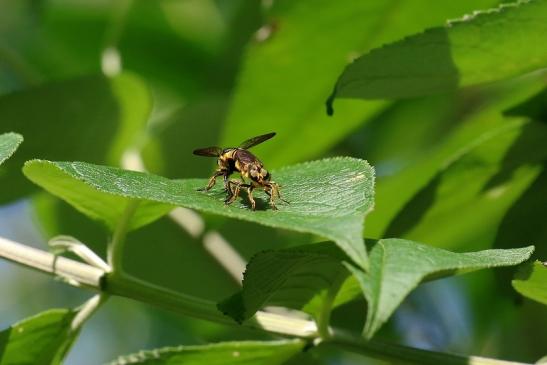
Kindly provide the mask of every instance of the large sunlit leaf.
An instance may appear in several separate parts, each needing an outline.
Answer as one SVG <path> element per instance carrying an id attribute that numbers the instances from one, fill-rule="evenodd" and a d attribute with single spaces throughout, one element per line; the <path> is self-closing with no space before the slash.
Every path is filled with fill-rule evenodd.
<path id="1" fill-rule="evenodd" d="M 547 305 L 547 264 L 537 261 L 536 262 L 530 263 L 522 267 L 517 273 L 512 283 L 513 287 L 521 294 L 527 297 Z"/>
<path id="2" fill-rule="evenodd" d="M 404 299 L 422 280 L 463 273 L 485 268 L 516 265 L 528 259 L 535 248 L 531 246 L 522 248 L 503 250 L 488 250 L 465 253 L 456 253 L 406 240 L 398 239 L 383 239 L 376 242 L 369 251 L 370 267 L 370 272 L 366 273 L 356 269 L 350 265 L 346 265 L 360 283 L 368 304 L 367 317 L 364 333 L 365 337 L 371 338 L 374 334 L 391 315 Z"/>
<path id="3" fill-rule="evenodd" d="M 220 184 L 208 193 L 196 191 L 206 185 L 207 179 L 170 180 L 159 176 L 80 162 L 55 162 L 36 160 L 27 162 L 23 170 L 27 177 L 50 192 L 67 201 L 85 214 L 105 222 L 112 228 L 118 221 L 130 200 L 140 200 L 139 206 L 130 223 L 131 228 L 135 228 L 155 220 L 175 206 L 180 206 L 218 215 L 250 221 L 269 226 L 317 235 L 332 240 L 353 260 L 362 267 L 366 267 L 366 253 L 362 236 L 364 217 L 373 205 L 374 171 L 365 161 L 351 158 L 333 158 L 289 166 L 272 172 L 273 178 L 282 186 L 281 190 L 284 197 L 289 203 L 278 202 L 279 211 L 270 210 L 264 193 L 257 192 L 257 210 L 252 212 L 246 200 L 241 199 L 229 206 L 224 206 L 225 193 Z"/>
<path id="4" fill-rule="evenodd" d="M 0 165 L 13 154 L 23 140 L 22 136 L 16 133 L 5 133 L 0 135 Z"/>
<path id="5" fill-rule="evenodd" d="M 349 274 L 342 264 L 344 257 L 338 249 L 330 243 L 320 243 L 280 250 L 263 251 L 257 254 L 250 260 L 245 271 L 242 290 L 218 304 L 220 310 L 238 322 L 241 322 L 253 316 L 258 310 L 267 305 L 280 306 L 301 310 L 312 315 L 317 318 L 320 314 L 323 302 L 330 289 L 338 290 L 337 285 L 340 285 Z"/>
<path id="6" fill-rule="evenodd" d="M 333 75 L 337 75 L 353 57 L 371 48 L 400 38 L 407 34 L 421 31 L 426 28 L 442 24 L 446 19 L 460 16 L 477 8 L 494 6 L 497 2 L 493 0 L 445 2 L 435 2 L 424 0 L 403 0 L 394 4 L 391 0 L 367 1 L 335 1 L 323 0 L 314 2 L 283 0 L 273 2 L 272 7 L 265 12 L 265 24 L 256 34 L 255 40 L 250 44 L 244 57 L 233 100 L 220 143 L 227 146 L 236 144 L 245 139 L 272 129 L 279 133 L 275 140 L 256 148 L 265 161 L 275 167 L 315 156 L 336 143 L 367 119 L 386 106 L 386 102 L 367 102 L 346 101 L 333 120 L 325 116 L 323 104 L 325 99 L 332 90 Z"/>
<path id="7" fill-rule="evenodd" d="M 76 333 L 72 332 L 70 328 L 71 322 L 76 312 L 64 309 L 56 309 L 43 312 L 13 325 L 0 333 L 0 365 L 25 364 L 43 364 L 52 365 L 59 364 L 66 347 L 69 346 Z"/>
<path id="8" fill-rule="evenodd" d="M 279 340 L 281 341 L 263 342 L 254 341 L 240 342 L 228 342 L 198 346 L 183 346 L 158 349 L 150 351 L 142 351 L 138 353 L 120 357 L 109 365 L 141 364 L 142 365 L 200 365 L 204 364 L 211 365 L 249 365 L 253 364 L 270 365 L 279 365 L 283 364 L 292 357 L 296 355 L 303 349 L 305 342 L 298 340 Z"/>
<path id="9" fill-rule="evenodd" d="M 447 91 L 460 87 L 501 80 L 547 67 L 547 0 L 531 0 L 502 5 L 495 9 L 475 13 L 458 20 L 448 22 L 446 26 L 430 29 L 424 32 L 374 50 L 357 59 L 344 70 L 337 83 L 329 103 L 335 98 L 367 98 L 365 99 L 412 97 Z"/>
<path id="10" fill-rule="evenodd" d="M 1 128 L 7 131 L 16 131 L 25 136 L 25 142 L 14 156 L 5 163 L 5 171 L 0 177 L 0 184 L 10 186 L 9 190 L 5 189 L 0 192 L 0 201 L 12 200 L 30 192 L 35 188 L 25 179 L 20 170 L 24 162 L 33 158 L 84 160 L 101 163 L 119 164 L 124 149 L 135 142 L 136 137 L 143 129 L 150 110 L 150 95 L 140 79 L 128 74 L 123 74 L 112 79 L 96 76 L 48 84 L 36 88 L 1 96 L 0 101 L 0 112 Z"/>
<path id="11" fill-rule="evenodd" d="M 425 212 L 435 195 L 422 194 L 416 197 L 420 191 L 425 191 L 437 175 L 444 171 L 463 157 L 471 153 L 485 143 L 493 148 L 484 147 L 487 158 L 482 157 L 483 163 L 476 165 L 474 171 L 488 174 L 495 173 L 499 167 L 496 161 L 501 161 L 522 128 L 524 119 L 520 118 L 508 119 L 502 115 L 503 111 L 527 99 L 542 89 L 544 84 L 541 80 L 530 79 L 515 83 L 511 83 L 502 89 L 491 90 L 490 96 L 475 96 L 483 100 L 481 106 L 452 127 L 452 129 L 439 136 L 436 140 L 422 146 L 422 154 L 407 163 L 405 167 L 391 174 L 385 172 L 386 168 L 383 168 L 384 174 L 378 178 L 375 209 L 367 219 L 367 235 L 374 237 L 394 236 L 413 239 L 437 245 L 460 247 L 465 240 L 460 236 L 445 242 L 429 236 L 404 236 L 414 225 L 409 223 L 405 226 L 392 224 L 393 220 L 406 208 L 409 219 L 412 215 L 419 224 L 419 219 Z M 498 199 L 483 200 L 491 206 L 494 213 L 486 217 L 490 219 L 498 219 L 507 207 L 508 201 L 518 196 L 519 192 L 509 190 Z M 399 141 L 394 135 L 393 138 L 379 141 L 385 145 L 383 149 L 388 149 Z M 463 193 L 471 181 L 480 187 L 480 181 L 471 178 L 457 191 Z M 471 237 L 471 241 L 489 243 L 482 238 Z M 456 219 L 467 217 L 454 210 Z M 481 229 L 495 228 L 495 225 L 480 225 Z M 439 229 L 430 230 L 427 234 L 442 233 Z M 467 108 L 468 100 L 464 98 L 462 108 Z M 410 204 L 413 199 L 423 204 Z M 542 158 L 535 159 L 533 153 L 529 156 L 537 161 Z M 480 201 L 472 198 L 471 203 Z M 457 232 L 464 232 L 459 228 Z M 484 214 L 480 220 L 485 219 Z M 411 207 L 415 208 L 411 213 Z"/>
<path id="12" fill-rule="evenodd" d="M 471 148 L 442 169 L 408 202 L 387 227 L 385 235 L 430 242 L 440 246 L 454 248 L 463 245 L 476 245 L 479 240 L 485 248 L 490 247 L 493 242 L 503 241 L 507 244 L 499 247 L 510 247 L 512 242 L 498 235 L 498 227 L 503 223 L 504 215 L 536 180 L 542 179 L 543 162 L 547 155 L 547 150 L 542 147 L 547 136 L 547 126 L 541 123 L 527 122 L 520 120 L 507 120 L 506 125 Z M 523 221 L 518 217 L 518 221 L 504 222 L 511 227 L 517 227 Z M 542 199 L 540 194 L 536 199 Z M 519 236 L 512 236 L 513 240 Z"/>

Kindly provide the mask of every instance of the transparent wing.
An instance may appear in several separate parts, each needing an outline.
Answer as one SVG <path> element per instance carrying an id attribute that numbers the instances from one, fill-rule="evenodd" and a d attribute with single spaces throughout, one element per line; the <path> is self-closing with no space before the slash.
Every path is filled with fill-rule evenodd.
<path id="1" fill-rule="evenodd" d="M 239 148 L 244 149 L 248 149 L 265 141 L 275 136 L 276 134 L 277 133 L 274 132 L 270 133 L 254 137 L 245 141 L 240 144 Z"/>
<path id="2" fill-rule="evenodd" d="M 217 157 L 221 155 L 223 150 L 219 147 L 213 146 L 211 147 L 207 147 L 194 150 L 193 153 L 195 155 L 213 157 Z"/>

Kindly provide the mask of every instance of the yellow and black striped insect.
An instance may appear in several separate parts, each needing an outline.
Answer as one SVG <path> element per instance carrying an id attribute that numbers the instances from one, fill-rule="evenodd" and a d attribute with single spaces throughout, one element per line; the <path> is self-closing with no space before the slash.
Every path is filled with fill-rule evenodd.
<path id="1" fill-rule="evenodd" d="M 210 190 L 215 184 L 218 177 L 223 176 L 224 184 L 224 188 L 227 193 L 227 197 L 224 201 L 226 205 L 233 203 L 238 196 L 242 188 L 247 190 L 248 198 L 251 204 L 252 209 L 255 210 L 256 204 L 253 195 L 253 190 L 257 188 L 262 188 L 269 197 L 269 203 L 272 209 L 277 209 L 274 200 L 278 198 L 285 202 L 289 203 L 281 198 L 278 184 L 271 180 L 271 175 L 264 167 L 262 162 L 255 156 L 248 149 L 261 143 L 275 136 L 274 132 L 251 138 L 241 143 L 239 147 L 221 148 L 215 146 L 197 149 L 193 151 L 194 155 L 213 157 L 217 157 L 218 168 L 210 179 L 206 187 L 198 190 L 205 191 Z M 241 181 L 237 180 L 230 180 L 229 177 L 233 172 L 239 172 L 241 176 Z M 244 180 L 249 179 L 249 184 Z"/>

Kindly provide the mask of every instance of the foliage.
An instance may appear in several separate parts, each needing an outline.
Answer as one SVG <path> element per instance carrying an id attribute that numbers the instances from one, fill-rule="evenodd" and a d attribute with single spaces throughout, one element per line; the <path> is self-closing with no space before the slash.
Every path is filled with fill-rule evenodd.
<path id="1" fill-rule="evenodd" d="M 517 3 L 504 4 L 495 9 L 475 13 L 457 20 L 450 21 L 443 27 L 429 29 L 423 33 L 375 50 L 359 58 L 346 68 L 337 83 L 332 99 L 336 97 L 385 98 L 413 97 L 451 90 L 457 87 L 473 85 L 505 79 L 544 67 L 547 60 L 547 49 L 542 34 L 546 29 L 547 4 L 542 1 L 525 1 Z M 528 47 L 532 43 L 539 47 Z M 424 58 L 423 54 L 430 55 Z"/>
<path id="2" fill-rule="evenodd" d="M 104 220 L 112 230 L 124 213 L 125 208 L 130 200 L 138 201 L 138 206 L 129 223 L 130 228 L 136 228 L 160 217 L 176 206 L 191 208 L 213 214 L 221 214 L 233 218 L 243 219 L 262 224 L 296 231 L 313 233 L 334 240 L 357 264 L 366 266 L 366 257 L 362 235 L 364 216 L 373 204 L 373 171 L 366 162 L 347 158 L 338 158 L 291 166 L 272 173 L 287 192 L 282 195 L 290 202 L 279 207 L 279 211 L 273 211 L 262 202 L 254 212 L 243 202 L 226 207 L 223 202 L 225 195 L 223 188 L 218 188 L 205 195 L 197 190 L 207 185 L 207 180 L 190 179 L 179 182 L 148 174 L 76 162 L 70 163 L 33 160 L 27 163 L 23 170 L 27 177 L 52 193 L 62 198 L 90 217 Z M 333 218 L 337 219 L 337 224 L 330 223 Z"/>
<path id="3" fill-rule="evenodd" d="M 213 365 L 230 364 L 259 364 L 271 365 L 282 364 L 303 349 L 304 343 L 299 340 L 284 340 L 286 341 L 264 342 L 236 342 L 232 343 L 228 342 L 201 346 L 182 346 L 174 348 L 166 348 L 148 352 L 146 351 L 136 354 L 128 355 L 120 358 L 111 363 L 111 365 L 134 364 L 180 364 L 197 365 L 205 363 Z"/>
<path id="4" fill-rule="evenodd" d="M 406 240 L 394 239 L 386 239 L 373 242 L 369 242 L 371 263 L 370 272 L 365 273 L 354 267 L 351 263 L 343 262 L 343 256 L 328 243 L 260 253 L 253 257 L 247 267 L 244 277 L 242 291 L 220 303 L 219 308 L 240 322 L 251 317 L 259 309 L 267 305 L 277 305 L 301 310 L 320 318 L 321 304 L 332 290 L 335 295 L 332 306 L 336 307 L 355 298 L 360 292 L 350 290 L 351 284 L 346 285 L 345 289 L 338 292 L 340 284 L 346 280 L 350 282 L 356 279 L 368 303 L 367 320 L 364 331 L 365 336 L 370 338 L 389 317 L 400 304 L 406 295 L 422 281 L 432 277 L 437 278 L 463 273 L 484 268 L 516 265 L 528 259 L 533 251 L 533 246 L 511 250 L 490 250 L 458 254 Z M 348 278 L 349 272 L 355 276 Z"/>
<path id="5" fill-rule="evenodd" d="M 75 315 L 74 311 L 63 309 L 53 309 L 35 315 L 13 325 L 0 333 L 0 364 L 36 364 L 40 363 L 55 364 L 60 364 L 64 356 L 64 352 L 68 349 L 76 334 L 71 331 L 71 322 Z"/>
<path id="6" fill-rule="evenodd" d="M 77 336 L 85 327 L 96 342 L 115 328 L 96 330 L 89 321 L 98 310 L 118 318 L 139 305 L 125 301 L 115 310 L 116 297 L 127 297 L 185 315 L 181 318 L 150 309 L 139 313 L 144 322 L 123 318 L 135 328 L 104 342 L 102 351 L 93 352 L 93 362 L 148 364 L 209 363 L 236 364 L 351 363 L 357 355 L 393 363 L 430 364 L 442 363 L 503 364 L 493 357 L 532 362 L 544 356 L 545 328 L 547 233 L 547 169 L 546 138 L 547 0 L 433 2 L 426 0 L 327 1 L 279 0 L 267 2 L 240 0 L 224 3 L 212 1 L 103 2 L 92 5 L 76 2 L 19 2 L 0 5 L 0 203 L 0 256 L 60 277 L 64 283 L 90 287 L 100 292 L 82 306 L 69 310 L 81 288 L 68 292 L 58 287 L 43 299 L 29 282 L 17 281 L 2 296 L 1 305 L 25 308 L 16 314 L 41 312 L 0 331 L 0 364 L 78 362 Z M 208 192 L 201 191 L 211 174 L 213 161 L 191 155 L 193 149 L 207 146 L 234 147 L 246 138 L 274 130 L 277 138 L 252 148 L 279 185 L 282 197 L 273 211 L 264 192 L 256 188 L 257 210 L 252 212 L 244 190 L 232 205 L 223 204 L 227 193 L 220 182 Z M 75 236 L 60 245 L 68 252 L 51 254 L 24 245 L 33 226 L 43 233 L 44 241 L 61 234 Z M 22 200 L 36 223 L 26 223 L 24 214 L 7 220 Z M 432 298 L 430 281 L 445 278 L 436 282 L 450 293 Z M 462 335 L 449 319 L 454 318 L 468 331 Z M 148 333 L 141 344 L 130 342 L 141 333 Z M 20 222 L 6 231 L 1 222 Z M 61 302 L 68 308 L 43 311 Z M 25 290 L 36 291 L 29 302 Z M 415 349 L 426 346 L 439 352 Z M 279 341 L 274 334 L 290 337 Z"/>
<path id="7" fill-rule="evenodd" d="M 544 304 L 547 304 L 547 273 L 546 264 L 537 261 L 523 266 L 515 276 L 515 278 L 512 283 L 514 288 L 521 294 Z"/>
<path id="8" fill-rule="evenodd" d="M 0 164 L 2 163 L 13 154 L 23 139 L 21 135 L 14 133 L 7 133 L 0 135 Z"/>

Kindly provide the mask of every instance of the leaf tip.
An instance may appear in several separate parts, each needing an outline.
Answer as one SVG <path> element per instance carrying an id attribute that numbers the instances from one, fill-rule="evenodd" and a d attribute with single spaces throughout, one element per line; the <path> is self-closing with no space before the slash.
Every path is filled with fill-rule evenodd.
<path id="1" fill-rule="evenodd" d="M 520 249 L 524 252 L 522 258 L 521 262 L 527 261 L 532 255 L 533 254 L 535 250 L 535 246 L 533 245 L 529 245 Z"/>
<path id="2" fill-rule="evenodd" d="M 51 161 L 39 159 L 32 159 L 24 162 L 22 169 L 23 173 L 28 177 L 27 173 L 31 167 L 37 164 L 46 163 L 51 163 Z"/>
<path id="3" fill-rule="evenodd" d="M 24 140 L 24 138 L 21 134 L 14 132 L 8 132 L 3 135 L 16 139 L 18 145 L 19 144 Z"/>
<path id="4" fill-rule="evenodd" d="M 333 116 L 334 112 L 333 104 L 336 96 L 336 86 L 335 88 L 331 94 L 327 99 L 325 105 L 326 103 L 326 112 L 328 116 Z"/>
<path id="5" fill-rule="evenodd" d="M 225 315 L 231 318 L 236 322 L 241 325 L 247 318 L 245 314 L 245 307 L 243 301 L 243 296 L 241 291 L 217 303 L 217 309 Z"/>

